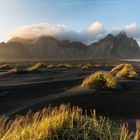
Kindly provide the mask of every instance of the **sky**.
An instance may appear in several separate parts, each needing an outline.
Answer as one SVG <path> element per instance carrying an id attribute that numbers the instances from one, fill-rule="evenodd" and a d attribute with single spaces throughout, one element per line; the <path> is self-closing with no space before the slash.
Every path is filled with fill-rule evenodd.
<path id="1" fill-rule="evenodd" d="M 46 35 L 53 36 L 59 39 L 68 39 L 72 41 L 81 41 L 85 43 L 89 43 L 98 40 L 103 37 L 109 33 L 116 34 L 122 30 L 124 30 L 128 35 L 134 37 L 140 44 L 140 0 L 0 0 L 1 4 L 0 5 L 0 42 L 8 40 L 13 37 L 26 37 L 24 38 L 34 37 L 42 35 Z"/>

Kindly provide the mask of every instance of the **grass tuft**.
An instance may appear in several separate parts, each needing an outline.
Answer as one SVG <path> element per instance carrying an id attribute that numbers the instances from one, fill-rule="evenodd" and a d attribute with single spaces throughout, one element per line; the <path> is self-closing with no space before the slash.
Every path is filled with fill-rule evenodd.
<path id="1" fill-rule="evenodd" d="M 117 66 L 113 67 L 111 71 L 112 73 L 117 71 L 117 72 L 121 70 L 124 66 L 126 64 L 118 64 L 120 65 L 115 65 Z"/>
<path id="2" fill-rule="evenodd" d="M 10 74 L 16 74 L 18 70 L 16 69 L 18 68 L 14 68 L 10 70 L 5 72 L 0 72 L 0 76 L 6 76 Z"/>
<path id="3" fill-rule="evenodd" d="M 89 64 L 84 65 L 80 68 L 83 70 L 88 70 L 93 67 L 92 66 L 89 62 Z"/>
<path id="4" fill-rule="evenodd" d="M 0 70 L 10 70 L 11 69 L 9 65 L 8 64 L 4 64 L 0 66 Z"/>
<path id="5" fill-rule="evenodd" d="M 46 67 L 49 69 L 52 69 L 56 67 L 52 64 L 50 64 Z"/>
<path id="6" fill-rule="evenodd" d="M 134 68 L 131 64 L 124 64 L 116 66 L 116 68 L 117 71 L 118 70 L 120 70 L 116 72 L 116 77 L 116 78 L 123 79 L 136 79 L 137 78 L 137 74 Z M 112 69 L 114 69 L 115 69 L 115 68 L 111 69 L 113 70 L 111 71 L 114 72 L 116 71 L 114 70 Z M 117 68 L 118 66 L 118 69 Z"/>
<path id="7" fill-rule="evenodd" d="M 36 72 L 40 70 L 38 69 L 45 68 L 46 68 L 46 65 L 43 63 L 38 63 L 26 69 L 28 72 Z"/>
<path id="8" fill-rule="evenodd" d="M 88 87 L 92 89 L 94 88 L 97 89 L 115 89 L 117 85 L 117 81 L 116 80 L 112 75 L 111 73 L 103 71 L 98 71 L 94 73 L 89 76 L 83 80 L 83 84 L 82 82 L 81 87 Z"/>
<path id="9" fill-rule="evenodd" d="M 61 63 L 56 66 L 60 68 L 69 69 L 73 67 L 70 65 L 71 64 L 66 63 Z"/>
<path id="10" fill-rule="evenodd" d="M 1 123 L 0 132 L 0 139 L 3 140 L 95 140 L 129 140 L 135 137 L 139 138 L 139 133 L 135 134 L 129 133 L 128 128 L 124 126 L 120 127 L 122 126 L 113 125 L 111 121 L 107 118 L 103 117 L 97 117 L 95 111 L 92 111 L 92 116 L 89 117 L 85 114 L 84 116 L 81 108 L 75 107 L 72 108 L 68 105 L 62 105 L 59 107 L 53 108 L 49 107 L 40 112 L 33 113 L 33 115 L 30 111 L 26 116 L 17 116 L 13 121 L 9 121 L 9 123 L 8 124 L 7 118 L 0 118 L 0 125 Z"/>

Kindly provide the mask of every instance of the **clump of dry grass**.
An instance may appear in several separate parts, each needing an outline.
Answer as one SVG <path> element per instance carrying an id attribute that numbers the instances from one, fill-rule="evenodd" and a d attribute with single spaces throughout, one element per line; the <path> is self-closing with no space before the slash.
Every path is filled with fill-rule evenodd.
<path id="1" fill-rule="evenodd" d="M 116 65 L 116 66 L 112 68 L 111 72 L 114 72 L 119 71 L 123 68 L 125 64 L 118 64 L 120 65 Z"/>
<path id="2" fill-rule="evenodd" d="M 119 71 L 116 75 L 117 78 L 132 79 L 136 79 L 137 78 L 137 74 L 135 70 L 134 69 L 130 69 L 125 67 L 123 69 Z"/>
<path id="3" fill-rule="evenodd" d="M 40 70 L 38 69 L 45 68 L 46 68 L 46 65 L 43 63 L 38 63 L 26 69 L 26 71 L 31 72 L 36 72 Z"/>
<path id="4" fill-rule="evenodd" d="M 134 137 L 134 134 L 128 132 L 128 131 L 127 127 L 114 126 L 111 121 L 107 118 L 103 117 L 97 117 L 95 111 L 92 112 L 92 116 L 90 117 L 89 117 L 85 114 L 84 116 L 81 108 L 75 107 L 72 108 L 68 105 L 61 105 L 60 107 L 52 108 L 50 107 L 40 112 L 34 113 L 36 114 L 28 113 L 25 117 L 21 117 L 17 116 L 15 120 L 11 121 L 8 124 L 7 118 L 0 118 L 0 125 L 1 123 L 0 132 L 0 139 L 3 140 L 95 140 L 93 139 L 102 140 L 129 140 Z M 138 139 L 139 137 L 139 132 L 137 135 Z"/>
<path id="5" fill-rule="evenodd" d="M 0 72 L 0 76 L 3 76 L 11 74 L 16 74 L 17 72 L 17 68 L 14 68 L 10 70 L 5 72 Z"/>
<path id="6" fill-rule="evenodd" d="M 56 67 L 52 64 L 50 64 L 46 67 L 49 69 L 52 69 Z"/>
<path id="7" fill-rule="evenodd" d="M 92 89 L 94 88 L 97 89 L 115 89 L 117 85 L 117 81 L 116 80 L 111 74 L 111 73 L 103 71 L 98 71 L 94 73 L 89 76 L 83 80 L 82 85 L 81 83 L 81 87 L 88 87 Z"/>
<path id="8" fill-rule="evenodd" d="M 8 73 L 15 73 L 19 70 L 16 68 L 14 68 L 10 70 L 9 69 Z"/>
<path id="9" fill-rule="evenodd" d="M 15 67 L 18 68 L 22 67 L 22 65 L 20 64 L 16 64 Z"/>
<path id="10" fill-rule="evenodd" d="M 11 68 L 8 64 L 4 64 L 0 66 L 0 70 L 10 70 Z"/>
<path id="11" fill-rule="evenodd" d="M 137 74 L 134 68 L 131 64 L 122 64 L 118 65 L 111 70 L 112 73 L 115 73 L 116 77 L 120 79 L 120 78 L 127 79 L 133 79 L 137 78 Z"/>
<path id="12" fill-rule="evenodd" d="M 69 69 L 73 67 L 70 65 L 71 64 L 66 63 L 61 63 L 56 66 L 60 68 Z"/>
<path id="13" fill-rule="evenodd" d="M 84 65 L 80 68 L 83 70 L 87 70 L 93 67 L 92 66 L 89 62 L 89 64 Z"/>
<path id="14" fill-rule="evenodd" d="M 104 66 L 101 64 L 96 64 L 93 66 L 98 67 Z"/>

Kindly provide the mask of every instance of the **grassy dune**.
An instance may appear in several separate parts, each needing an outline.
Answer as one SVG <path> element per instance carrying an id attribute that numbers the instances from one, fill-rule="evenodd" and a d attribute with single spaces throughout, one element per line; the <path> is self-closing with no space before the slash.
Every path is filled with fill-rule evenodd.
<path id="1" fill-rule="evenodd" d="M 111 73 L 103 71 L 98 71 L 94 73 L 89 76 L 82 81 L 84 82 L 80 85 L 83 87 L 88 87 L 92 89 L 93 88 L 98 89 L 102 90 L 100 89 L 115 89 L 117 84 L 117 82 L 115 78 L 111 75 Z"/>
<path id="2" fill-rule="evenodd" d="M 117 75 L 115 77 L 119 79 L 136 79 L 137 77 L 138 76 L 136 71 L 134 67 L 130 64 L 121 64 L 116 66 L 111 70 L 112 74 Z"/>
<path id="3" fill-rule="evenodd" d="M 0 139 L 3 140 L 128 140 L 133 139 L 138 140 L 139 134 L 139 132 L 135 133 L 137 134 L 130 132 L 129 134 L 127 127 L 114 125 L 112 123 L 108 118 L 102 117 L 97 117 L 95 111 L 92 111 L 92 116 L 88 118 L 87 114 L 83 115 L 83 110 L 77 107 L 70 108 L 70 106 L 68 105 L 62 105 L 59 107 L 53 108 L 49 107 L 45 109 L 40 112 L 33 113 L 29 112 L 25 117 L 17 116 L 15 120 L 13 121 L 9 121 L 9 123 L 7 123 L 7 119 L 1 117 L 0 122 L 1 125 L 0 130 Z"/>

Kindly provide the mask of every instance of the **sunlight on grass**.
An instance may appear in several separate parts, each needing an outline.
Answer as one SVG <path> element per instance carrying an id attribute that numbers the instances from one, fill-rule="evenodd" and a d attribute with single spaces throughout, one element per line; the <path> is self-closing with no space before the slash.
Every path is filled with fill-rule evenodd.
<path id="1" fill-rule="evenodd" d="M 9 69 L 8 73 L 16 73 L 18 71 L 17 68 L 14 68 L 10 70 Z"/>
<path id="2" fill-rule="evenodd" d="M 116 66 L 112 68 L 111 72 L 114 72 L 119 71 L 123 68 L 125 64 L 118 64 L 120 65 L 116 65 Z"/>
<path id="3" fill-rule="evenodd" d="M 9 65 L 8 64 L 4 64 L 0 66 L 0 70 L 10 70 L 11 69 Z"/>
<path id="4" fill-rule="evenodd" d="M 87 70 L 93 67 L 92 66 L 90 63 L 82 66 L 81 67 L 82 70 Z"/>
<path id="5" fill-rule="evenodd" d="M 137 74 L 134 68 L 131 64 L 122 64 L 118 65 L 111 70 L 111 72 L 114 72 L 116 76 L 116 78 L 122 79 L 120 78 L 127 79 L 136 79 L 137 78 Z"/>
<path id="6" fill-rule="evenodd" d="M 73 67 L 70 65 L 71 64 L 66 63 L 61 63 L 56 66 L 60 68 L 69 69 Z"/>
<path id="7" fill-rule="evenodd" d="M 28 72 L 35 72 L 40 70 L 38 69 L 45 68 L 46 68 L 46 65 L 43 63 L 38 63 L 28 68 L 27 69 Z"/>
<path id="8" fill-rule="evenodd" d="M 49 69 L 52 69 L 56 67 L 52 64 L 50 64 L 46 67 Z"/>
<path id="9" fill-rule="evenodd" d="M 0 76 L 5 76 L 6 75 L 13 74 L 17 73 L 17 68 L 14 68 L 5 72 L 0 72 Z"/>
<path id="10" fill-rule="evenodd" d="M 98 71 L 94 73 L 89 76 L 83 80 L 83 84 L 82 82 L 81 87 L 88 87 L 92 89 L 94 88 L 97 89 L 115 89 L 117 85 L 117 81 L 116 80 L 111 74 L 111 73 L 103 71 Z"/>
<path id="11" fill-rule="evenodd" d="M 92 115 L 93 116 L 89 117 L 85 114 L 84 116 L 82 109 L 77 107 L 70 108 L 70 106 L 68 105 L 62 105 L 59 107 L 53 108 L 49 107 L 40 112 L 37 112 L 33 114 L 30 111 L 26 116 L 22 117 L 18 116 L 15 120 L 11 121 L 10 120 L 8 124 L 7 118 L 0 118 L 0 125 L 1 123 L 0 132 L 0 139 L 3 140 L 95 140 L 93 139 L 102 140 L 129 140 L 134 137 L 139 137 L 139 133 L 135 134 L 133 133 L 129 133 L 127 127 L 114 125 L 112 123 L 108 118 L 102 117 L 97 117 L 95 111 L 92 111 Z"/>

